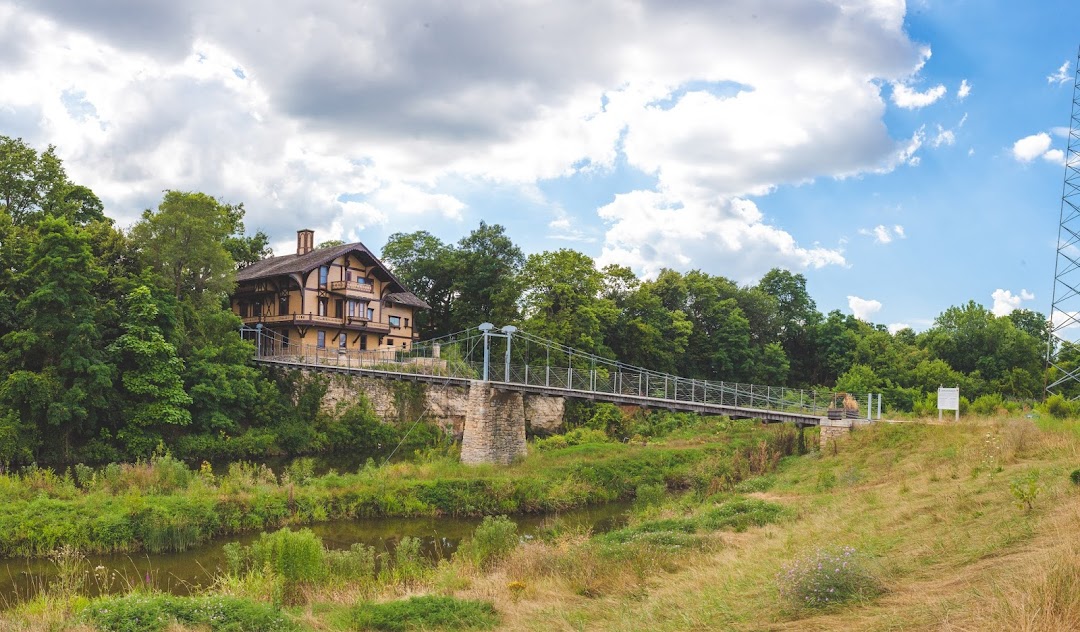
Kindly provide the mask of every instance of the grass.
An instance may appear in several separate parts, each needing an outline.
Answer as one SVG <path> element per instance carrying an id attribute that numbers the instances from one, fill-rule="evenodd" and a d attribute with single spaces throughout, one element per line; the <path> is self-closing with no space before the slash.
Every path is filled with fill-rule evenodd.
<path id="1" fill-rule="evenodd" d="M 74 475 L 33 468 L 0 477 L 0 556 L 43 556 L 66 544 L 88 553 L 181 551 L 218 536 L 338 519 L 386 516 L 478 516 L 523 513 L 544 513 L 632 498 L 638 486 L 651 484 L 674 488 L 726 488 L 775 461 L 790 442 L 790 431 L 761 427 L 749 422 L 729 422 L 722 430 L 691 443 L 646 446 L 594 441 L 558 449 L 534 450 L 530 457 L 509 467 L 473 467 L 460 464 L 454 454 L 431 457 L 424 460 L 376 466 L 373 462 L 353 473 L 330 473 L 316 478 L 296 467 L 279 477 L 264 466 L 237 463 L 217 474 L 206 464 L 194 471 L 167 455 L 131 465 L 111 465 L 98 471 L 77 467 Z M 770 453 L 771 463 L 758 462 L 760 449 Z"/>
<path id="2" fill-rule="evenodd" d="M 1080 491 L 1069 476 L 1080 464 L 1080 435 L 1068 421 L 1041 428 L 1029 420 L 995 418 L 950 425 L 900 424 L 860 428 L 835 451 L 780 458 L 758 452 L 758 436 L 733 437 L 727 442 L 685 440 L 699 455 L 646 477 L 639 470 L 657 461 L 632 459 L 634 465 L 606 463 L 613 446 L 584 444 L 545 451 L 521 469 L 578 475 L 590 463 L 589 483 L 620 485 L 638 499 L 624 528 L 599 536 L 570 529 L 555 518 L 534 538 L 519 542 L 504 522 L 493 520 L 459 556 L 437 564 L 403 554 L 376 573 L 367 551 L 348 563 L 324 555 L 327 572 L 302 587 L 302 598 L 284 610 L 288 623 L 311 630 L 403 629 L 610 630 L 1080 630 Z M 812 579 L 808 586 L 848 590 L 853 597 L 819 607 L 793 607 L 778 576 L 799 563 L 842 552 L 846 546 L 858 552 L 859 574 Z M 46 596 L 43 602 L 22 605 L 0 621 L 0 629 L 99 630 L 84 613 L 99 602 L 79 603 L 79 597 Z M 264 585 L 221 582 L 214 594 L 274 609 L 273 591 Z M 672 441 L 641 448 L 671 465 L 669 451 L 688 448 Z M 1010 483 L 1036 479 L 1041 492 L 1017 498 Z M 449 466 L 439 463 L 413 466 L 443 476 Z M 467 480 L 499 478 L 505 472 L 492 468 Z M 72 616 L 57 618 L 43 603 L 68 609 Z M 748 474 L 775 460 L 777 466 L 756 479 Z M 355 568 L 362 577 L 354 580 L 335 568 Z M 658 482 L 670 493 L 658 494 Z M 393 572 L 398 563 L 409 572 Z"/>

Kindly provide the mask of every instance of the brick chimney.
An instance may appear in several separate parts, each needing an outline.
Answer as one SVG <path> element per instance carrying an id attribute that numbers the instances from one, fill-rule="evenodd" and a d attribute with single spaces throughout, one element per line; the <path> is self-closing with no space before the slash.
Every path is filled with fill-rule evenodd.
<path id="1" fill-rule="evenodd" d="M 297 231 L 297 255 L 303 255 L 311 252 L 314 248 L 314 231 L 310 229 L 302 229 Z"/>

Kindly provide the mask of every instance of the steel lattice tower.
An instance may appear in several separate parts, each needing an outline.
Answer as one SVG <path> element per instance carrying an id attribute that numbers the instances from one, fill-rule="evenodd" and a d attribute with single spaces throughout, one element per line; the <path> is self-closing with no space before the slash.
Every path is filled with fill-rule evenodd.
<path id="1" fill-rule="evenodd" d="M 1047 366 L 1057 369 L 1054 381 L 1046 385 L 1046 395 L 1075 393 L 1075 387 L 1080 384 L 1080 366 L 1069 366 L 1059 362 L 1058 351 L 1061 344 L 1074 342 L 1065 336 L 1066 330 L 1080 327 L 1080 49 L 1074 71 L 1074 82 L 1064 180 L 1060 214 L 1057 250 L 1047 346 Z"/>

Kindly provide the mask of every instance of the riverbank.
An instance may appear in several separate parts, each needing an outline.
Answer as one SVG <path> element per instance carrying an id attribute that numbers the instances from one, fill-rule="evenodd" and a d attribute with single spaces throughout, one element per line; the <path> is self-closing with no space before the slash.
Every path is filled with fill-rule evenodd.
<path id="1" fill-rule="evenodd" d="M 691 440 L 671 439 L 644 445 L 609 442 L 597 431 L 580 430 L 567 436 L 589 439 L 584 443 L 550 451 L 542 442 L 534 443 L 529 457 L 508 467 L 461 465 L 452 451 L 435 451 L 419 454 L 411 461 L 378 466 L 372 461 L 355 472 L 313 475 L 309 462 L 300 459 L 278 474 L 266 467 L 235 463 L 226 472 L 216 473 L 206 464 L 197 471 L 166 455 L 136 464 L 115 464 L 96 470 L 77 466 L 64 474 L 34 467 L 0 477 L 0 557 L 45 556 L 65 545 L 87 553 L 183 551 L 215 537 L 354 518 L 397 516 L 475 516 L 530 513 L 549 513 L 631 498 L 639 485 L 662 484 L 672 489 L 722 489 L 766 468 L 796 448 L 792 429 L 762 427 L 754 422 L 703 421 Z M 556 445 L 566 445 L 566 438 L 560 436 Z"/>
<path id="2" fill-rule="evenodd" d="M 128 596 L 90 601 L 76 596 L 48 595 L 4 615 L 9 630 L 126 630 L 115 616 L 161 615 L 169 630 L 225 629 L 195 614 L 211 612 L 237 630 L 488 629 L 529 630 L 593 629 L 632 630 L 731 629 L 735 630 L 994 629 L 1063 630 L 1080 629 L 1080 553 L 1072 535 L 1080 526 L 1080 472 L 1080 424 L 1060 421 L 1039 429 L 1029 420 L 993 419 L 950 426 L 883 425 L 860 429 L 836 451 L 783 458 L 775 471 L 744 479 L 727 491 L 691 486 L 673 492 L 664 485 L 639 484 L 626 526 L 598 536 L 551 522 L 531 539 L 520 541 L 504 519 L 484 523 L 454 557 L 436 564 L 417 557 L 410 546 L 401 547 L 387 566 L 376 570 L 368 550 L 336 554 L 325 551 L 313 535 L 265 536 L 263 545 L 237 549 L 231 567 L 205 595 L 188 601 L 142 590 Z M 550 451 L 562 459 L 581 448 L 571 446 Z M 806 561 L 835 562 L 817 574 Z"/>

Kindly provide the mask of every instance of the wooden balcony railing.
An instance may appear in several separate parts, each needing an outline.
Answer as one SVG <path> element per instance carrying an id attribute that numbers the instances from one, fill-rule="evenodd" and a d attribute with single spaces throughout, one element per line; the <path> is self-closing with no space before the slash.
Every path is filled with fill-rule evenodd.
<path id="1" fill-rule="evenodd" d="M 331 291 L 343 293 L 347 295 L 366 294 L 373 294 L 373 285 L 368 283 L 362 283 L 354 281 L 334 281 L 329 284 Z"/>
<path id="2" fill-rule="evenodd" d="M 374 322 L 365 318 L 351 317 L 340 318 L 342 317 L 321 316 L 309 314 L 293 314 L 291 315 L 257 316 L 241 318 L 245 325 L 254 325 L 259 323 L 268 324 L 291 324 L 295 326 L 301 326 L 324 325 L 334 327 L 343 327 L 356 330 L 364 330 L 385 333 L 390 331 L 389 324 Z"/>

